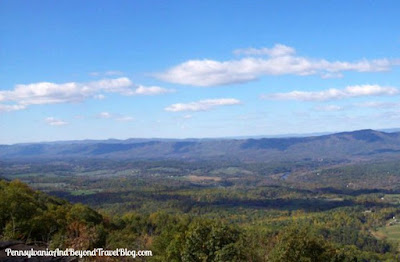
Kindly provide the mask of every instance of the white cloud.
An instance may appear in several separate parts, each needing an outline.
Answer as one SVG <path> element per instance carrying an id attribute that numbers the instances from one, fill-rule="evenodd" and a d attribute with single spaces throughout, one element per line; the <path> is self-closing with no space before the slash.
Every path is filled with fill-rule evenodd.
<path id="1" fill-rule="evenodd" d="M 327 72 L 329 73 L 323 73 L 321 74 L 321 78 L 325 79 L 338 78 L 342 78 L 343 76 L 343 74 L 341 73 L 331 73 Z"/>
<path id="2" fill-rule="evenodd" d="M 129 78 L 121 77 L 122 78 L 106 79 L 84 83 L 72 82 L 59 84 L 48 82 L 43 82 L 28 84 L 17 84 L 13 90 L 0 91 L 0 102 L 7 102 L 7 104 L 0 104 L 0 111 L 4 112 L 23 109 L 30 105 L 65 103 L 72 103 L 81 102 L 88 98 L 102 99 L 106 98 L 103 93 L 116 93 L 127 96 L 140 95 L 157 95 L 175 91 L 155 86 L 148 87 L 141 85 L 135 85 Z"/>
<path id="3" fill-rule="evenodd" d="M 111 113 L 107 112 L 102 112 L 97 115 L 99 118 L 108 119 L 112 117 Z"/>
<path id="4" fill-rule="evenodd" d="M 134 120 L 134 118 L 130 116 L 123 116 L 115 118 L 115 120 L 123 122 L 129 122 Z"/>
<path id="5" fill-rule="evenodd" d="M 277 56 L 281 56 L 292 55 L 296 52 L 294 48 L 285 45 L 279 44 L 275 44 L 274 47 L 270 48 L 262 48 L 258 49 L 256 48 L 252 48 L 238 49 L 234 50 L 234 54 L 239 55 L 257 56 L 264 55 L 273 56 L 273 57 Z"/>
<path id="6" fill-rule="evenodd" d="M 224 98 L 220 99 L 210 99 L 202 100 L 195 102 L 185 103 L 181 103 L 173 104 L 165 108 L 166 111 L 176 112 L 185 111 L 206 111 L 214 108 L 220 106 L 235 105 L 242 104 L 239 100 L 231 98 Z"/>
<path id="7" fill-rule="evenodd" d="M 102 94 L 96 94 L 98 95 L 94 95 L 93 98 L 100 100 L 102 100 L 106 98 L 106 96 Z"/>
<path id="8" fill-rule="evenodd" d="M 16 104 L 12 105 L 4 104 L 0 104 L 0 112 L 8 112 L 20 110 L 27 108 L 24 105 L 20 105 Z"/>
<path id="9" fill-rule="evenodd" d="M 140 85 L 134 92 L 134 94 L 141 95 L 156 95 L 170 93 L 175 92 L 175 90 L 171 89 L 167 89 L 156 86 L 151 86 L 147 87 Z"/>
<path id="10" fill-rule="evenodd" d="M 90 72 L 89 75 L 94 77 L 107 76 L 120 76 L 124 74 L 123 72 L 115 70 L 109 70 L 111 71 L 101 72 Z"/>
<path id="11" fill-rule="evenodd" d="M 62 120 L 52 117 L 47 117 L 45 120 L 46 123 L 52 126 L 62 126 L 68 124 L 68 123 Z"/>
<path id="12" fill-rule="evenodd" d="M 123 75 L 123 72 L 119 71 L 115 71 L 115 70 L 113 71 L 106 71 L 104 74 L 107 76 L 119 76 Z"/>
<path id="13" fill-rule="evenodd" d="M 388 108 L 399 107 L 399 103 L 385 102 L 369 101 L 368 102 L 358 103 L 354 105 L 358 107 L 375 108 Z"/>
<path id="14" fill-rule="evenodd" d="M 344 89 L 330 89 L 322 91 L 314 92 L 299 91 L 295 91 L 284 93 L 277 93 L 265 95 L 262 95 L 262 98 L 266 99 L 289 100 L 312 101 L 320 101 L 340 99 L 357 97 L 370 96 L 380 96 L 384 95 L 391 96 L 400 94 L 400 90 L 396 88 L 392 87 L 384 87 L 377 85 L 356 85 L 354 86 L 349 86 Z"/>
<path id="15" fill-rule="evenodd" d="M 312 59 L 296 55 L 294 48 L 279 44 L 271 48 L 251 49 L 237 49 L 234 53 L 247 55 L 247 57 L 235 60 L 219 61 L 209 59 L 197 60 L 189 60 L 167 70 L 154 76 L 164 81 L 179 84 L 197 86 L 211 86 L 231 84 L 253 81 L 264 75 L 298 75 L 302 76 L 307 75 L 319 75 L 323 78 L 341 77 L 343 72 L 347 71 L 366 72 L 377 72 L 390 70 L 392 66 L 400 65 L 400 60 L 379 59 L 373 60 L 363 59 L 355 62 L 339 61 L 328 61 L 324 59 Z M 268 57 L 254 57 L 260 55 L 265 55 Z"/>
<path id="16" fill-rule="evenodd" d="M 323 105 L 315 107 L 315 110 L 320 111 L 330 112 L 339 111 L 343 110 L 344 108 L 340 106 L 336 105 Z"/>

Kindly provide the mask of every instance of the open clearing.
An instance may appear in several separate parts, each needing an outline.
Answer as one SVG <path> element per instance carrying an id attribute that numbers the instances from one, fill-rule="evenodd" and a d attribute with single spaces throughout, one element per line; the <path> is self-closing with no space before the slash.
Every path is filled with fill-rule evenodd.
<path id="1" fill-rule="evenodd" d="M 389 241 L 400 243 L 400 223 L 392 225 L 389 224 L 384 227 L 379 228 L 375 235 L 376 236 L 380 238 L 385 238 Z"/>

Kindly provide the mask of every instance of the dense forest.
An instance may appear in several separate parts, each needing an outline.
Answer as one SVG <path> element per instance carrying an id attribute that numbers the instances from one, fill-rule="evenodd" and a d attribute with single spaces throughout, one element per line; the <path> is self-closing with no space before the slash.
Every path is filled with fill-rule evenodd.
<path id="1" fill-rule="evenodd" d="M 396 219 L 400 214 L 399 161 L 395 159 L 367 161 L 323 161 L 316 159 L 265 162 L 154 160 L 68 159 L 70 160 L 2 161 L 0 172 L 0 236 L 3 241 L 17 240 L 52 249 L 59 248 L 72 248 L 83 250 L 101 247 L 105 249 L 127 248 L 133 250 L 152 250 L 152 257 L 136 257 L 135 260 L 152 261 L 398 261 L 400 225 Z"/>
<path id="2" fill-rule="evenodd" d="M 154 255 L 149 261 L 393 261 L 398 249 L 393 243 L 375 238 L 370 230 L 383 226 L 382 222 L 400 212 L 398 208 L 369 203 L 371 213 L 363 211 L 362 206 L 337 208 L 326 212 L 282 211 L 273 213 L 269 216 L 265 214 L 247 214 L 248 218 L 238 223 L 233 212 L 224 214 L 211 210 L 207 213 L 212 214 L 206 218 L 191 213 L 183 214 L 174 214 L 164 211 L 151 213 L 130 211 L 120 215 L 114 215 L 98 212 L 85 205 L 73 204 L 32 189 L 18 180 L 10 182 L 0 181 L 0 194 L 2 200 L 0 216 L 1 235 L 3 239 L 14 239 L 47 244 L 51 248 L 58 248 L 72 247 L 78 249 L 91 249 L 97 247 L 102 247 L 110 249 L 123 247 L 140 250 L 151 249 Z"/>

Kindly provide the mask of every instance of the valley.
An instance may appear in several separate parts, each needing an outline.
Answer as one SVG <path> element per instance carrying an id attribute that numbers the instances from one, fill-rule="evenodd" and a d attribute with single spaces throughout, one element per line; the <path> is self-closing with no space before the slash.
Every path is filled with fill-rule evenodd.
<path id="1" fill-rule="evenodd" d="M 298 139 L 294 138 L 224 141 L 215 141 L 220 146 L 242 148 L 247 153 L 231 150 L 214 159 L 202 156 L 195 152 L 211 150 L 208 142 L 199 141 L 194 145 L 179 141 L 158 142 L 156 147 L 175 148 L 177 153 L 162 158 L 156 149 L 129 146 L 127 150 L 139 150 L 133 155 L 124 152 L 124 157 L 114 151 L 117 146 L 105 147 L 114 149 L 105 153 L 102 142 L 89 146 L 97 149 L 102 148 L 104 155 L 93 156 L 87 145 L 83 146 L 76 142 L 47 145 L 37 144 L 36 148 L 52 148 L 27 156 L 27 148 L 32 149 L 33 145 L 21 145 L 9 146 L 0 152 L 3 156 L 0 166 L 0 176 L 7 181 L 21 181 L 34 189 L 77 205 L 84 204 L 100 213 L 103 218 L 112 221 L 107 226 L 104 222 L 106 245 L 124 246 L 134 239 L 136 249 L 152 249 L 158 254 L 153 261 L 165 261 L 173 258 L 165 255 L 169 247 L 181 250 L 175 256 L 179 257 L 187 246 L 171 242 L 170 237 L 188 234 L 189 227 L 201 220 L 231 225 L 241 232 L 237 237 L 243 241 L 249 241 L 252 246 L 252 261 L 271 261 L 277 246 L 287 230 L 301 231 L 307 229 L 308 239 L 321 239 L 335 253 L 329 254 L 339 261 L 356 258 L 360 261 L 391 261 L 397 256 L 399 248 L 398 236 L 398 225 L 390 222 L 393 217 L 400 216 L 399 198 L 400 192 L 400 155 L 396 150 L 397 144 L 393 142 L 399 135 L 395 133 L 385 133 L 374 131 L 358 131 L 351 133 Z M 151 222 L 154 216 L 167 216 L 181 226 L 181 229 L 168 227 L 158 231 L 159 224 Z M 322 144 L 318 158 L 299 154 L 299 143 L 312 147 Z M 112 223 L 133 215 L 144 223 L 128 230 L 128 224 L 117 226 Z M 85 147 L 84 151 L 74 151 L 74 155 L 55 153 L 64 151 L 71 146 L 78 148 Z M 335 149 L 340 147 L 326 140 L 339 141 L 345 140 L 347 144 L 335 155 Z M 272 152 L 285 158 L 266 157 L 264 161 L 259 158 Z M 127 236 L 114 243 L 113 236 L 122 232 Z M 358 147 L 352 151 L 358 152 L 344 157 L 344 149 Z M 230 255 L 236 256 L 242 247 L 238 247 Z M 137 156 L 141 149 L 148 158 Z M 33 238 L 22 233 L 20 239 Z M 160 247 L 158 241 L 167 241 Z M 218 155 L 215 149 L 211 155 Z M 50 240 L 49 244 L 54 246 L 54 241 Z M 242 257 L 239 261 L 251 259 Z M 249 156 L 257 155 L 253 160 Z M 148 231 L 148 226 L 155 228 Z"/>

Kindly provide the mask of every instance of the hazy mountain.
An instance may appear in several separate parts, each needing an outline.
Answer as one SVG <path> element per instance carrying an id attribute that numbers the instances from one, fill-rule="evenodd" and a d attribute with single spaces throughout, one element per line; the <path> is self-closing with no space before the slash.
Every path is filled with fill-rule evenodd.
<path id="1" fill-rule="evenodd" d="M 317 136 L 282 138 L 240 139 L 140 139 L 117 140 L 113 139 L 101 141 L 97 140 L 71 141 L 8 145 L 0 145 L 0 158 L 4 160 L 9 159 L 49 159 L 72 158 L 101 158 L 124 159 L 214 159 L 220 158 L 263 161 L 276 160 L 293 160 L 309 158 L 314 159 L 328 158 L 333 159 L 339 158 L 343 159 L 350 158 L 367 158 L 374 156 L 400 155 L 400 132 L 389 133 L 371 130 L 361 130 L 350 132 L 346 132 Z"/>

